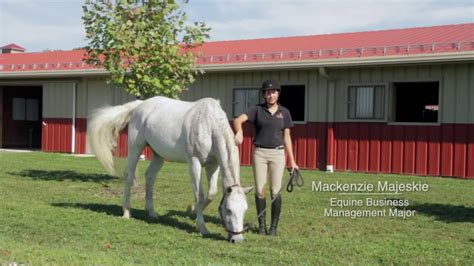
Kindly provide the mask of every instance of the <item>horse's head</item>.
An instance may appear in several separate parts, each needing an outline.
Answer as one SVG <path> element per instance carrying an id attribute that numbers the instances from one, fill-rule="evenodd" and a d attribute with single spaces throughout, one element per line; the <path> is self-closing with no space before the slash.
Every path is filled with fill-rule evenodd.
<path id="1" fill-rule="evenodd" d="M 246 196 L 253 188 L 251 187 L 242 187 L 239 185 L 234 185 L 225 189 L 223 197 L 219 206 L 219 211 L 223 224 L 223 225 L 228 233 L 228 241 L 234 243 L 238 243 L 244 240 L 243 234 L 249 229 L 248 226 L 244 226 L 244 217 L 248 207 Z"/>

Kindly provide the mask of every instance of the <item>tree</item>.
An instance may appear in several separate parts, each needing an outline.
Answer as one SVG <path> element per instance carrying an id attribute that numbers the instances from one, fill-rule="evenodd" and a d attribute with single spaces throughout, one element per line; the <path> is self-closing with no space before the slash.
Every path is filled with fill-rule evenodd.
<path id="1" fill-rule="evenodd" d="M 195 60 L 192 49 L 200 45 L 209 37 L 208 33 L 210 29 L 202 22 L 195 22 L 191 25 L 187 24 L 187 18 L 186 14 L 175 0 L 100 0 L 92 1 L 88 0 L 83 6 L 83 19 L 88 43 L 86 50 L 85 62 L 95 67 L 104 68 L 110 72 L 109 82 L 122 86 L 130 93 L 141 98 L 147 98 L 157 95 L 161 95 L 173 98 L 178 98 L 181 92 L 194 81 L 194 77 L 197 73 Z M 189 1 L 183 0 L 183 5 Z"/>

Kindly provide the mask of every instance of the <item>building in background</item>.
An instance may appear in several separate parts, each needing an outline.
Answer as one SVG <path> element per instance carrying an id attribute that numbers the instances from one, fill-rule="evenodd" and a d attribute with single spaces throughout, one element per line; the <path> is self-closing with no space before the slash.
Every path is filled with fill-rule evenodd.
<path id="1" fill-rule="evenodd" d="M 406 174 L 474 178 L 474 23 L 429 27 L 322 35 L 246 40 L 210 42 L 199 48 L 200 54 L 196 61 L 205 72 L 181 98 L 192 101 L 205 97 L 218 98 L 231 120 L 249 107 L 262 101 L 259 89 L 262 81 L 269 78 L 278 79 L 282 85 L 281 103 L 289 109 L 296 123 L 292 133 L 297 164 L 301 167 L 326 171 L 344 171 Z M 36 53 L 0 54 L 0 147 L 17 147 L 36 148 L 49 152 L 87 153 L 86 129 L 88 113 L 100 106 L 121 104 L 135 99 L 122 89 L 106 84 L 107 71 L 92 68 L 82 62 L 82 50 Z M 242 165 L 251 165 L 252 143 L 253 131 L 248 124 L 245 139 L 240 147 Z M 120 135 L 118 155 L 126 156 L 126 131 Z"/>

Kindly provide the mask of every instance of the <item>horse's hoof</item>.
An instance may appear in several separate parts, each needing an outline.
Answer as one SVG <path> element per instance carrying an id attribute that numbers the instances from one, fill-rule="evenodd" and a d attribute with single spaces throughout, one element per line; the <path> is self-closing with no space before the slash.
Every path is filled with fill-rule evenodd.
<path id="1" fill-rule="evenodd" d="M 212 233 L 206 228 L 202 229 L 200 229 L 200 234 L 203 236 L 209 235 Z"/>
<path id="2" fill-rule="evenodd" d="M 124 214 L 123 214 L 122 218 L 126 219 L 130 219 L 131 215 L 130 216 L 130 211 L 126 210 L 124 210 Z"/>
<path id="3" fill-rule="evenodd" d="M 158 221 L 158 216 L 156 212 L 151 212 L 153 213 L 147 213 L 146 219 L 149 221 L 154 222 Z"/>

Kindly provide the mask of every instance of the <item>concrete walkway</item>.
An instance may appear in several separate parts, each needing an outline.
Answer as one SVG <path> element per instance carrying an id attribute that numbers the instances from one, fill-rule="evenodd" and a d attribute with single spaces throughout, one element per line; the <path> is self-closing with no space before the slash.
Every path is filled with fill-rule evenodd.
<path id="1" fill-rule="evenodd" d="M 18 152 L 18 153 L 22 152 L 26 153 L 24 152 L 30 152 L 39 151 L 41 150 L 37 150 L 23 149 L 6 149 L 0 148 L 0 152 Z"/>

